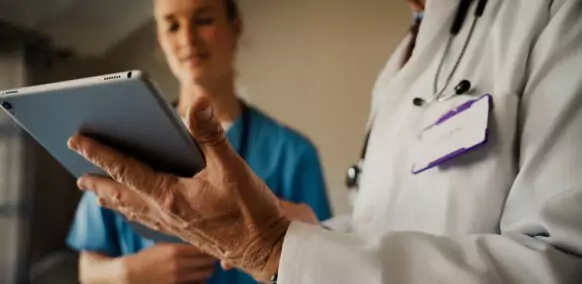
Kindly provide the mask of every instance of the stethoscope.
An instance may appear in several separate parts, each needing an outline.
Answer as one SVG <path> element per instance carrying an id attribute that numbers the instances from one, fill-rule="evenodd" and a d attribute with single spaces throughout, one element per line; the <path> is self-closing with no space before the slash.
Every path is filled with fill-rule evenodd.
<path id="1" fill-rule="evenodd" d="M 238 153 L 246 162 L 248 153 L 250 134 L 249 136 L 251 125 L 251 119 L 250 108 L 245 102 L 241 101 L 242 106 L 241 119 L 242 127 L 241 132 L 239 138 L 239 146 L 237 150 Z M 158 243 L 162 242 L 165 243 L 184 243 L 180 238 L 162 233 L 151 229 L 137 222 L 130 221 L 126 219 L 133 231 L 142 237 L 153 241 Z M 173 106 L 176 107 L 178 103 L 174 103 Z"/>
<path id="2" fill-rule="evenodd" d="M 472 86 L 470 80 L 462 80 L 454 87 L 455 92 L 445 96 L 445 92 L 449 85 L 463 58 L 474 33 L 475 28 L 478 21 L 483 14 L 489 0 L 479 0 L 474 14 L 474 18 L 469 32 L 462 49 L 451 71 L 447 77 L 444 86 L 439 89 L 438 83 L 445 60 L 448 56 L 454 39 L 460 32 L 467 16 L 470 8 L 474 0 L 461 0 L 458 7 L 449 32 L 449 37 L 439 63 L 433 82 L 433 97 L 429 98 L 415 97 L 412 101 L 413 105 L 417 107 L 426 107 L 434 103 L 445 101 L 455 97 L 467 94 L 471 90 Z M 362 171 L 362 164 L 366 156 L 372 125 L 370 125 L 366 134 L 362 151 L 361 152 L 359 163 L 348 168 L 346 175 L 345 183 L 348 189 L 357 189 L 359 185 L 359 181 Z"/>

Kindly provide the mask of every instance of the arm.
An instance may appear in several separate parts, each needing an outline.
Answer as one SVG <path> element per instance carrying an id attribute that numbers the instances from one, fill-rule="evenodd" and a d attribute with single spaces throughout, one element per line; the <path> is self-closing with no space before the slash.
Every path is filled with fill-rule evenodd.
<path id="1" fill-rule="evenodd" d="M 100 207 L 97 203 L 97 198 L 92 192 L 85 192 L 79 204 L 73 224 L 67 240 L 68 246 L 80 252 L 79 267 L 79 279 L 81 283 L 121 283 L 121 261 L 114 257 L 121 255 L 115 237 L 117 236 L 114 222 L 115 216 L 113 212 Z"/>
<path id="2" fill-rule="evenodd" d="M 124 274 L 123 259 L 121 258 L 112 258 L 102 254 L 93 252 L 83 251 L 80 253 L 79 268 L 79 279 L 82 284 L 104 284 L 123 283 L 124 279 L 126 278 Z"/>
<path id="3" fill-rule="evenodd" d="M 285 238 L 279 273 L 279 284 L 302 283 L 323 283 L 336 279 L 338 283 L 578 283 L 582 278 L 582 227 L 579 222 L 582 218 L 582 174 L 582 149 L 579 142 L 582 137 L 582 52 L 582 20 L 578 1 L 568 1 L 557 12 L 541 36 L 531 56 L 530 76 L 521 101 L 520 136 L 520 170 L 509 194 L 500 224 L 501 234 L 443 237 L 418 233 L 396 232 L 384 234 L 371 240 L 351 235 L 339 234 L 303 224 L 292 223 Z"/>
<path id="4" fill-rule="evenodd" d="M 116 258 L 111 258 L 102 254 L 91 252 L 82 252 L 80 262 L 80 280 L 83 284 L 152 283 L 198 283 L 203 282 L 209 279 L 213 273 L 216 260 L 203 254 L 199 249 L 193 246 L 184 244 L 159 244 L 135 254 Z"/>
<path id="5" fill-rule="evenodd" d="M 96 196 L 90 192 L 86 192 L 79 205 L 73 226 L 67 241 L 70 247 L 80 251 L 79 270 L 80 283 L 89 284 L 122 283 L 181 283 L 185 281 L 197 282 L 207 280 L 213 273 L 215 259 L 205 255 L 197 247 L 181 244 L 159 244 L 131 255 L 121 257 L 121 251 L 118 247 L 117 230 L 115 226 L 116 216 L 113 212 L 98 205 Z"/>

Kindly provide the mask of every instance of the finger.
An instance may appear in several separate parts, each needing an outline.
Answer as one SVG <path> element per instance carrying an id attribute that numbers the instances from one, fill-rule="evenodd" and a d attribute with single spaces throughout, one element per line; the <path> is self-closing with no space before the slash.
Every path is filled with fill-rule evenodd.
<path id="1" fill-rule="evenodd" d="M 172 230 L 165 226 L 162 226 L 161 223 L 151 218 L 146 215 L 139 215 L 132 212 L 132 210 L 122 205 L 114 205 L 116 201 L 107 201 L 106 199 L 99 197 L 98 201 L 98 205 L 104 208 L 108 209 L 113 210 L 126 217 L 127 221 L 139 223 L 153 230 L 169 234 L 173 234 Z"/>
<path id="2" fill-rule="evenodd" d="M 278 199 L 279 203 L 279 206 L 284 209 L 289 207 L 290 203 L 289 202 L 282 199 Z"/>
<path id="3" fill-rule="evenodd" d="M 205 253 L 199 248 L 195 246 L 191 245 L 186 245 L 186 246 L 183 251 L 184 256 L 193 257 L 207 257 L 212 258 L 209 256 Z"/>
<path id="4" fill-rule="evenodd" d="M 97 204 L 101 207 L 108 208 L 107 202 L 105 198 L 101 197 L 98 197 L 97 200 Z"/>
<path id="5" fill-rule="evenodd" d="M 132 191 L 128 189 L 123 185 L 109 178 L 95 175 L 86 175 L 78 179 L 77 184 L 80 189 L 93 191 L 99 197 L 98 201 L 105 207 L 116 210 L 117 209 L 127 209 L 132 213 L 139 215 L 144 215 L 148 214 L 150 210 L 148 205 L 144 198 Z M 134 216 L 126 216 L 130 218 Z"/>
<path id="6" fill-rule="evenodd" d="M 109 178 L 93 175 L 87 175 L 82 177 L 77 180 L 77 187 L 81 190 L 86 191 L 92 191 L 97 197 L 97 204 L 103 207 L 110 209 L 120 209 L 118 205 L 120 200 L 122 191 L 123 185 L 117 183 Z"/>
<path id="7" fill-rule="evenodd" d="M 189 109 L 187 115 L 187 126 L 189 131 L 197 142 L 205 156 L 207 157 L 207 160 L 211 160 L 211 157 L 216 157 L 229 159 L 235 154 L 236 154 L 227 141 L 224 130 L 222 126 L 214 114 L 211 102 L 207 97 L 200 97 Z"/>
<path id="8" fill-rule="evenodd" d="M 195 246 L 190 244 L 176 244 L 172 243 L 168 245 L 172 245 L 176 251 L 179 257 L 185 258 L 194 257 L 207 257 L 207 256 L 202 250 Z"/>
<path id="9" fill-rule="evenodd" d="M 279 202 L 279 206 L 283 213 L 287 215 L 295 215 L 294 213 L 296 212 L 300 205 L 301 204 L 297 204 L 293 203 L 283 200 L 280 199 Z"/>
<path id="10" fill-rule="evenodd" d="M 223 270 L 227 271 L 233 268 L 233 266 L 227 262 L 223 261 L 220 262 L 220 263 Z"/>
<path id="11" fill-rule="evenodd" d="M 164 224 L 146 216 L 141 215 L 143 216 L 134 216 L 133 219 L 129 219 L 133 222 L 139 223 L 147 227 L 152 230 L 160 232 L 166 234 L 172 235 L 176 232 L 175 231 L 171 229 L 171 227 Z M 122 212 L 122 214 L 126 215 L 127 217 L 127 214 Z"/>
<path id="12" fill-rule="evenodd" d="M 90 162 L 103 170 L 111 176 L 114 180 L 127 186 L 132 189 L 137 190 L 149 196 L 157 197 L 162 191 L 159 186 L 165 183 L 170 175 L 157 174 L 150 168 L 141 162 L 100 143 L 93 139 L 82 135 L 75 135 L 69 139 L 68 144 L 69 148 L 77 152 Z"/>
<path id="13" fill-rule="evenodd" d="M 211 269 L 215 266 L 218 261 L 214 258 L 207 256 L 198 256 L 194 257 L 190 256 L 188 258 L 183 260 L 182 263 L 183 263 L 183 267 L 185 270 L 202 269 Z"/>
<path id="14" fill-rule="evenodd" d="M 141 224 L 155 231 L 170 235 L 176 235 L 176 231 L 175 227 L 168 222 L 164 220 L 164 216 L 151 212 L 148 214 L 143 214 L 127 213 L 123 212 L 123 214 L 127 216 L 130 221 L 136 222 Z"/>
<path id="15" fill-rule="evenodd" d="M 98 195 L 98 204 L 102 207 L 114 210 L 125 216 L 130 221 L 137 222 L 155 230 L 166 233 L 170 233 L 174 232 L 171 228 L 162 224 L 161 220 L 155 220 L 153 217 L 153 211 L 148 202 L 141 196 L 109 178 L 95 175 L 87 175 L 82 177 L 78 180 L 77 184 L 80 189 L 92 191 Z"/>

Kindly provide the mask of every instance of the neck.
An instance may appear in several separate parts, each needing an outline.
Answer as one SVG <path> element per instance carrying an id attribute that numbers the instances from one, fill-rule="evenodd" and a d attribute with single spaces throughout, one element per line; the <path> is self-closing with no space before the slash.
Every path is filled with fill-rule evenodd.
<path id="1" fill-rule="evenodd" d="M 242 110 L 241 104 L 235 93 L 233 80 L 225 80 L 225 82 L 212 87 L 201 86 L 194 84 L 182 84 L 180 94 L 177 112 L 184 117 L 187 111 L 197 98 L 204 96 L 210 98 L 213 104 L 213 110 L 216 116 L 222 124 L 231 123 L 238 118 Z"/>

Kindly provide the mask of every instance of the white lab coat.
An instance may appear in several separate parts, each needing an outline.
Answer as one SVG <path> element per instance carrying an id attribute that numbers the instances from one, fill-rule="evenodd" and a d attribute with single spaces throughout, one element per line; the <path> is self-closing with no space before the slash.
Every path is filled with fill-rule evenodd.
<path id="1" fill-rule="evenodd" d="M 352 217 L 351 232 L 337 232 L 293 222 L 285 237 L 279 271 L 279 284 L 340 283 L 462 283 L 582 283 L 582 0 L 490 0 L 484 15 L 478 23 L 466 55 L 451 83 L 448 94 L 461 79 L 469 79 L 475 88 L 474 95 L 489 93 L 493 96 L 494 107 L 490 124 L 490 141 L 486 146 L 458 158 L 444 166 L 414 176 L 411 171 L 419 131 L 442 114 L 471 97 L 463 96 L 425 108 L 414 107 L 411 100 L 418 95 L 428 99 L 432 94 L 432 84 L 456 6 L 457 0 L 429 0 L 416 48 L 410 62 L 399 72 L 397 66 L 402 58 L 403 44 L 379 78 L 374 94 L 375 118 L 361 185 Z M 473 19 L 469 16 L 446 61 L 440 85 L 456 60 Z"/>

